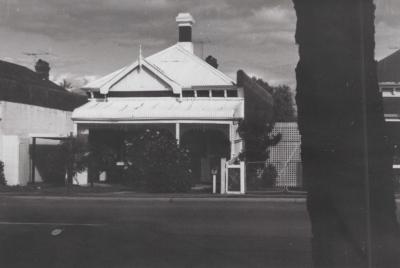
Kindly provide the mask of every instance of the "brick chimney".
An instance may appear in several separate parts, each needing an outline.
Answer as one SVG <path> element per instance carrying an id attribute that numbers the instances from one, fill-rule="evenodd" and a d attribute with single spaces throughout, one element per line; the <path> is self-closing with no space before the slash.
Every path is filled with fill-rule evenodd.
<path id="1" fill-rule="evenodd" d="M 49 74 L 50 68 L 49 63 L 40 59 L 36 62 L 35 66 L 35 70 L 37 74 L 39 74 L 42 80 L 48 80 L 49 78 Z"/>
<path id="2" fill-rule="evenodd" d="M 193 50 L 192 35 L 192 27 L 195 22 L 195 21 L 190 13 L 179 13 L 177 17 L 176 16 L 176 21 L 178 25 L 179 36 L 178 43 L 179 44 L 188 51 L 192 53 L 193 53 L 194 49 Z"/>

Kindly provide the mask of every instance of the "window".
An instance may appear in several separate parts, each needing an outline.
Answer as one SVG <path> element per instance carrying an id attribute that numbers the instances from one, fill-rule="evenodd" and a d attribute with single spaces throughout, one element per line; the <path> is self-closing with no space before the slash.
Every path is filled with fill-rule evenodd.
<path id="1" fill-rule="evenodd" d="M 195 96 L 194 91 L 182 91 L 182 96 L 185 97 L 194 97 Z"/>
<path id="2" fill-rule="evenodd" d="M 237 90 L 227 90 L 227 97 L 238 97 L 238 93 Z"/>
<path id="3" fill-rule="evenodd" d="M 224 97 L 224 90 L 212 90 L 212 97 Z"/>
<path id="4" fill-rule="evenodd" d="M 197 97 L 210 97 L 209 92 L 208 90 L 198 90 L 197 93 Z"/>
<path id="5" fill-rule="evenodd" d="M 381 88 L 381 91 L 384 92 L 392 92 L 393 90 L 393 88 L 389 87 L 385 87 Z"/>

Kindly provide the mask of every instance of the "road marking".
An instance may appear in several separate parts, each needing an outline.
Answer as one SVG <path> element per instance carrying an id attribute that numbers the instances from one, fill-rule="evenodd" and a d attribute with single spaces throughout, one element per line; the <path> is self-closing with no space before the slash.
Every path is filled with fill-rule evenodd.
<path id="1" fill-rule="evenodd" d="M 61 226 L 87 226 L 91 227 L 106 226 L 106 224 L 98 223 L 72 223 L 54 222 L 14 222 L 4 221 L 0 221 L 0 225 L 42 225 Z"/>

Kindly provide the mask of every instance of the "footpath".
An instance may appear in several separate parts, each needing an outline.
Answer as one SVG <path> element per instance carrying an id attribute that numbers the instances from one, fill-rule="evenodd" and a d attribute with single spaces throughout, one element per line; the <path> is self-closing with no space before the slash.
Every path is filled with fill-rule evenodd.
<path id="1" fill-rule="evenodd" d="M 226 201 L 233 202 L 237 201 L 244 202 L 282 202 L 305 203 L 306 199 L 306 192 L 302 191 L 254 191 L 243 194 L 222 194 L 200 193 L 151 193 L 135 192 L 130 190 L 120 189 L 106 189 L 86 187 L 75 188 L 63 187 L 41 189 L 40 187 L 27 189 L 22 187 L 19 188 L 11 187 L 0 189 L 0 198 L 35 199 L 51 199 L 55 200 L 66 199 L 71 199 L 75 200 L 79 199 L 94 200 L 127 200 L 150 201 L 163 201 L 167 202 L 180 201 L 203 201 L 222 202 Z M 396 203 L 400 203 L 400 192 L 396 196 Z"/>

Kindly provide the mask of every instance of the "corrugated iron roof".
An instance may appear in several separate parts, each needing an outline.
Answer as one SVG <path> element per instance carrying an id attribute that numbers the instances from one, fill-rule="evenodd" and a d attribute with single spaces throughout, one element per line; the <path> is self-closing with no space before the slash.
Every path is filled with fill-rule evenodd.
<path id="1" fill-rule="evenodd" d="M 178 43 L 147 58 L 149 62 L 158 67 L 171 78 L 185 88 L 189 88 L 193 86 L 230 86 L 236 84 L 233 80 L 217 69 L 216 69 L 200 58 L 185 49 Z"/>
<path id="2" fill-rule="evenodd" d="M 142 60 L 142 64 L 148 64 L 149 68 L 163 79 L 172 84 L 175 94 L 177 91 L 176 86 L 182 88 L 186 88 L 206 86 L 230 86 L 235 85 L 234 81 L 226 75 L 213 67 L 200 58 L 184 49 L 179 43 L 174 45 Z M 93 89 L 101 89 L 101 93 L 106 93 L 117 82 L 125 75 L 127 75 L 141 64 L 140 60 L 131 64 L 101 78 L 85 85 L 84 88 Z"/>
<path id="3" fill-rule="evenodd" d="M 180 100 L 176 98 L 137 98 L 135 99 L 119 99 L 118 101 L 98 102 L 92 101 L 74 110 L 72 119 L 76 121 L 95 121 L 99 120 L 104 121 L 124 121 L 147 120 L 188 120 L 192 119 L 217 120 L 223 120 L 242 119 L 244 115 L 242 98 L 228 99 L 206 99 L 184 98 Z"/>

